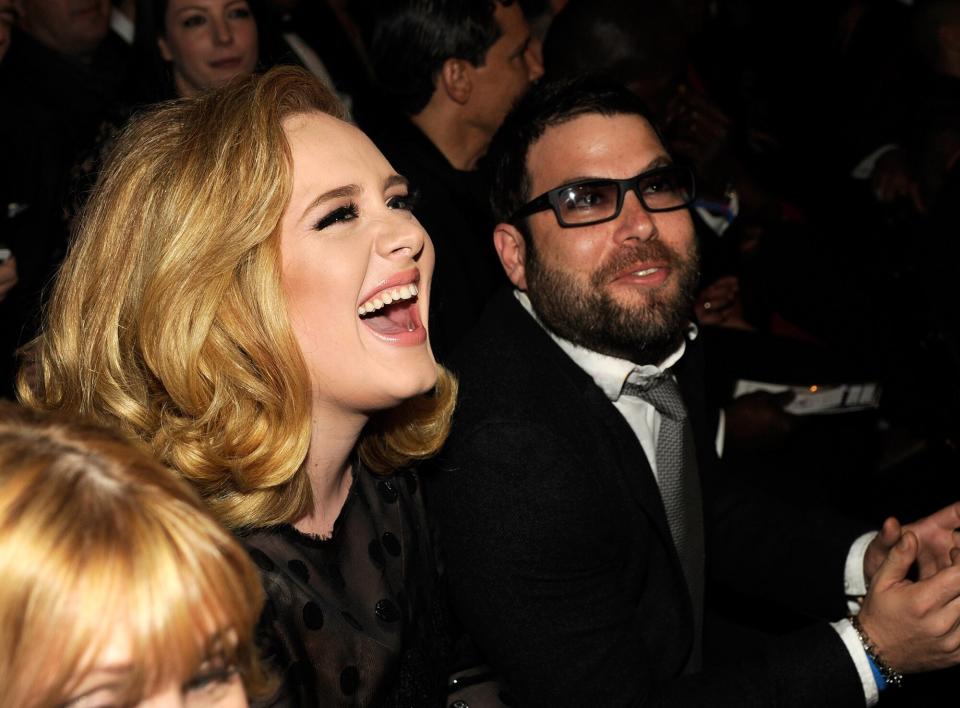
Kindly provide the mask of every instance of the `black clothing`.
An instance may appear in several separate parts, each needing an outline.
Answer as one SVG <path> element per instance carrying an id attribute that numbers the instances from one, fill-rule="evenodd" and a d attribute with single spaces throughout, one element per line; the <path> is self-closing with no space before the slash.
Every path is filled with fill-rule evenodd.
<path id="1" fill-rule="evenodd" d="M 359 121 L 377 119 L 383 108 L 381 99 L 374 87 L 371 72 L 365 58 L 351 40 L 350 35 L 328 3 L 309 0 L 300 0 L 289 14 L 273 12 L 269 6 L 257 16 L 260 41 L 260 63 L 267 67 L 282 64 L 302 64 L 295 51 L 282 34 L 290 32 L 294 33 L 315 52 L 329 74 L 338 93 L 350 97 L 352 111 Z"/>
<path id="2" fill-rule="evenodd" d="M 398 119 L 381 132 L 372 133 L 373 139 L 398 173 L 409 179 L 420 198 L 415 214 L 432 239 L 437 255 L 431 290 L 430 313 L 430 339 L 434 353 L 442 363 L 453 347 L 478 320 L 486 303 L 498 286 L 507 283 L 492 243 L 493 221 L 488 204 L 488 187 L 481 171 L 465 172 L 453 168 L 445 157 L 415 125 L 406 119 Z"/>
<path id="3" fill-rule="evenodd" d="M 131 49 L 117 36 L 111 32 L 86 62 L 63 55 L 41 44 L 23 32 L 15 31 L 9 52 L 3 63 L 0 75 L 0 88 L 6 105 L 29 104 L 58 127 L 58 133 L 38 135 L 35 131 L 48 127 L 23 124 L 24 133 L 16 137 L 21 138 L 56 140 L 63 144 L 74 154 L 93 143 L 103 120 L 111 118 L 116 110 L 122 106 Z"/>
<path id="4" fill-rule="evenodd" d="M 435 574 L 435 563 L 416 473 L 411 470 L 388 476 L 376 476 L 356 463 L 352 488 L 336 522 L 330 539 L 322 540 L 299 532 L 289 525 L 246 532 L 241 539 L 260 570 L 268 600 L 261 622 L 260 635 L 268 668 L 283 680 L 276 694 L 262 705 L 299 707 L 345 705 L 386 706 L 439 706 L 446 673 L 442 657 L 446 651 Z"/>
<path id="5" fill-rule="evenodd" d="M 64 147 L 54 138 L 44 139 L 45 134 L 55 136 L 58 127 L 32 105 L 12 104 L 0 110 L 0 235 L 0 245 L 10 248 L 17 262 L 18 283 L 0 303 L 0 397 L 13 398 L 13 379 L 17 364 L 14 357 L 15 350 L 35 335 L 38 323 L 42 290 L 52 276 L 66 249 L 66 227 L 60 215 L 62 210 L 57 197 L 63 194 L 62 173 L 63 165 L 69 162 Z"/>
<path id="6" fill-rule="evenodd" d="M 656 482 L 636 435 L 589 375 L 576 365 L 508 292 L 498 295 L 451 362 L 460 379 L 460 395 L 452 433 L 435 473 L 426 478 L 429 507 L 438 525 L 452 610 L 522 705 L 577 706 L 863 706 L 860 678 L 839 636 L 825 622 L 803 629 L 749 657 L 731 657 L 733 665 L 695 675 L 681 675 L 694 644 L 693 613 Z M 700 350 L 694 341 L 674 368 L 695 433 L 704 499 L 707 572 L 713 582 L 792 603 L 810 612 L 836 618 L 845 612 L 842 582 L 846 553 L 861 528 L 823 517 L 805 518 L 731 487 L 716 468 L 710 421 L 704 410 Z"/>
<path id="7" fill-rule="evenodd" d="M 70 186 L 70 174 L 81 152 L 92 145 L 102 122 L 111 118 L 120 105 L 128 48 L 111 32 L 87 63 L 57 53 L 15 29 L 8 55 L 0 66 L 0 95 L 3 107 L 0 111 L 0 241 L 10 247 L 17 260 L 19 282 L 0 306 L 0 396 L 11 394 L 11 378 L 14 367 L 13 350 L 33 335 L 39 316 L 41 295 L 66 252 L 68 229 L 65 206 Z"/>

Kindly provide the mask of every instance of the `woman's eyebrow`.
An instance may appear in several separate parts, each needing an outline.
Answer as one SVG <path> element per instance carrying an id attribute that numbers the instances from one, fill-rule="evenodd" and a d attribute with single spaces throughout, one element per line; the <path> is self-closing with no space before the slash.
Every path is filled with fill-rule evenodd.
<path id="1" fill-rule="evenodd" d="M 181 14 L 188 11 L 194 12 L 198 11 L 200 12 L 204 12 L 208 10 L 208 8 L 204 6 L 198 5 L 190 5 L 186 6 L 183 6 L 177 9 L 176 14 Z"/>
<path id="2" fill-rule="evenodd" d="M 404 186 L 409 188 L 409 180 L 403 176 L 394 174 L 389 177 L 385 180 L 383 189 L 386 191 L 395 186 Z"/>
<path id="3" fill-rule="evenodd" d="M 356 197 L 361 193 L 361 189 L 356 183 L 335 188 L 320 195 L 313 199 L 303 212 L 301 218 L 302 219 L 311 211 L 325 202 L 346 197 Z"/>

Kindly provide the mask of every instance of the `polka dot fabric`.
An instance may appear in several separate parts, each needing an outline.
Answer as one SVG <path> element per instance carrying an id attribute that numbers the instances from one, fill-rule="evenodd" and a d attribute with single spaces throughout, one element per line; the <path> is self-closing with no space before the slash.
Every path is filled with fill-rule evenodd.
<path id="1" fill-rule="evenodd" d="M 445 646 L 433 553 L 415 471 L 405 471 L 389 476 L 374 475 L 357 464 L 352 487 L 329 540 L 321 540 L 285 526 L 254 530 L 240 537 L 260 571 L 268 598 L 259 633 L 266 663 L 282 681 L 275 695 L 255 706 L 441 706 L 446 671 L 442 658 Z"/>

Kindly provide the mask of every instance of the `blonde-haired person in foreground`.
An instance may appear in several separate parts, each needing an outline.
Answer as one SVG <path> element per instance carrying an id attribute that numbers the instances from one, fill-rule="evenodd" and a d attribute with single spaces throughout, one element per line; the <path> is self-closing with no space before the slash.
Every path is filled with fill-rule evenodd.
<path id="1" fill-rule="evenodd" d="M 363 133 L 342 120 L 337 100 L 305 71 L 286 67 L 147 113 L 125 130 L 104 170 L 54 289 L 45 327 L 32 348 L 37 380 L 19 382 L 20 397 L 30 406 L 65 410 L 112 424 L 149 444 L 161 460 L 195 484 L 218 519 L 238 532 L 260 568 L 269 600 L 263 623 L 266 653 L 284 682 L 276 699 L 304 705 L 435 705 L 443 685 L 434 558 L 418 482 L 410 463 L 433 454 L 446 438 L 455 397 L 455 381 L 433 359 L 425 327 L 434 259 L 432 244 L 412 213 L 411 190 Z"/>
<path id="2" fill-rule="evenodd" d="M 112 432 L 0 403 L 0 608 L 0 705 L 19 708 L 110 706 L 174 706 L 232 708 L 247 705 L 244 684 L 255 691 L 262 689 L 263 675 L 257 664 L 252 634 L 264 599 L 257 572 L 239 544 L 205 510 L 193 490 L 146 455 Z"/>

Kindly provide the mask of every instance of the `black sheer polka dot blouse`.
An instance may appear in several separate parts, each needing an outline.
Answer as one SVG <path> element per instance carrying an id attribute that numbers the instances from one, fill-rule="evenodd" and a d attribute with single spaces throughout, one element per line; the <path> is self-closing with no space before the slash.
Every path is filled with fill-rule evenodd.
<path id="1" fill-rule="evenodd" d="M 353 485 L 328 540 L 302 534 L 289 525 L 249 531 L 240 537 L 259 568 L 268 600 L 259 628 L 263 659 L 281 683 L 273 696 L 254 706 L 442 706 L 446 651 L 435 561 L 416 472 L 405 471 L 389 476 L 375 475 L 355 462 Z"/>

